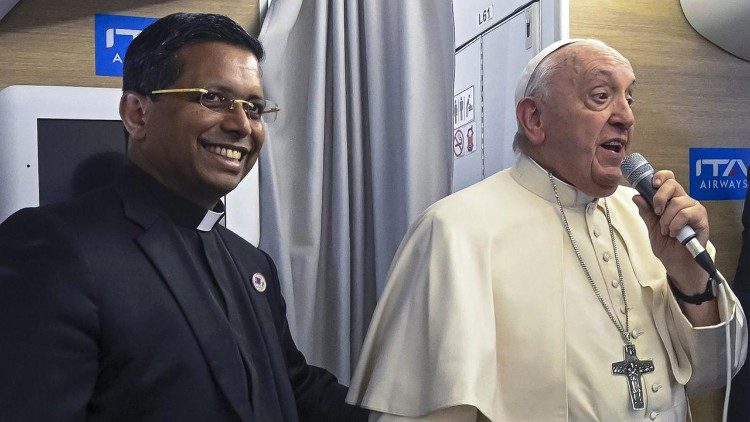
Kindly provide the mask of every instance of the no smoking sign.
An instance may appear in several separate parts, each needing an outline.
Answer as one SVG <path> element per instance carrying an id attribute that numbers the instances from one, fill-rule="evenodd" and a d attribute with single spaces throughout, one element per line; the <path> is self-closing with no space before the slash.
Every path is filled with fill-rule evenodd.
<path id="1" fill-rule="evenodd" d="M 454 130 L 452 145 L 453 152 L 455 157 L 462 157 L 472 153 L 477 149 L 475 122 L 471 122 Z"/>

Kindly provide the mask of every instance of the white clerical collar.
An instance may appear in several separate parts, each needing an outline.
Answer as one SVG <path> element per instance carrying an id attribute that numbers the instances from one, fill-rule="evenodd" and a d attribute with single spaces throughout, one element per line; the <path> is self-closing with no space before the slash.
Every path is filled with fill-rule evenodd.
<path id="1" fill-rule="evenodd" d="M 207 211 L 203 218 L 200 222 L 196 228 L 199 231 L 207 232 L 212 230 L 216 223 L 224 216 L 224 212 L 216 212 L 212 210 L 207 210 Z"/>
<path id="2" fill-rule="evenodd" d="M 520 154 L 518 160 L 511 169 L 511 176 L 522 186 L 531 192 L 552 203 L 556 203 L 555 195 L 550 183 L 547 170 L 542 167 L 535 161 L 524 154 Z M 560 200 L 563 206 L 569 208 L 580 208 L 599 199 L 591 196 L 554 176 L 557 187 Z"/>

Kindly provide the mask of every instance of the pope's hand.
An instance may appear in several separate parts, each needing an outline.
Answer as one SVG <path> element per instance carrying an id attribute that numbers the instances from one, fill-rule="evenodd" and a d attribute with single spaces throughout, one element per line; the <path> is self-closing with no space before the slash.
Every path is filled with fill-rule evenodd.
<path id="1" fill-rule="evenodd" d="M 682 292 L 689 295 L 701 293 L 705 290 L 706 282 L 708 275 L 694 260 L 688 251 L 675 237 L 679 231 L 686 225 L 690 225 L 695 231 L 699 242 L 705 247 L 709 237 L 709 224 L 708 217 L 705 207 L 687 194 L 684 188 L 675 180 L 673 172 L 666 170 L 655 172 L 653 179 L 653 186 L 657 190 L 653 198 L 654 209 L 650 207 L 644 198 L 638 195 L 633 198 L 647 227 L 653 252 L 661 260 L 670 276 Z"/>

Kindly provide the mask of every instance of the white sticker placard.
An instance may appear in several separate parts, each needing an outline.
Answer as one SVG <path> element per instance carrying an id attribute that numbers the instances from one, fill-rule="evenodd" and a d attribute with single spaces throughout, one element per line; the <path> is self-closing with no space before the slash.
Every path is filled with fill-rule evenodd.
<path id="1" fill-rule="evenodd" d="M 453 126 L 454 130 L 466 124 L 475 120 L 474 105 L 474 87 L 473 85 L 458 94 L 454 95 L 453 116 Z"/>
<path id="2" fill-rule="evenodd" d="M 490 5 L 478 12 L 476 23 L 478 28 L 490 22 L 494 17 L 494 5 Z"/>

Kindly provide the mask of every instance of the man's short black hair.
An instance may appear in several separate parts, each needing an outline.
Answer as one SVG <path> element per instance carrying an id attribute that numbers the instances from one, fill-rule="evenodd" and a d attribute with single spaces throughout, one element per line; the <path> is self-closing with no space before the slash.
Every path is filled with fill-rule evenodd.
<path id="1" fill-rule="evenodd" d="M 178 79 L 182 71 L 182 66 L 177 56 L 181 48 L 190 45 L 205 42 L 221 42 L 247 49 L 260 61 L 264 55 L 263 47 L 257 39 L 249 34 L 233 20 L 223 15 L 195 13 L 175 13 L 162 18 L 145 28 L 130 44 L 125 57 L 123 75 L 123 91 L 131 90 L 143 94 L 149 94 L 151 91 L 168 87 Z"/>

